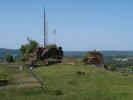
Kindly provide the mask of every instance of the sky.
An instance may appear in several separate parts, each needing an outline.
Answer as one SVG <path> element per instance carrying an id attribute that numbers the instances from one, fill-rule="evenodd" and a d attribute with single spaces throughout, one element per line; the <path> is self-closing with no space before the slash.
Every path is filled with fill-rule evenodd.
<path id="1" fill-rule="evenodd" d="M 100 50 L 133 50 L 133 0 L 0 0 L 0 48 L 19 49 L 23 43 L 27 43 L 27 36 L 39 42 L 40 45 L 43 45 L 43 6 L 45 6 L 47 23 L 48 27 L 48 44 L 55 43 L 55 35 L 53 32 L 54 28 L 56 31 L 56 44 L 63 47 L 63 50 L 68 51 L 86 51 L 95 49 Z"/>

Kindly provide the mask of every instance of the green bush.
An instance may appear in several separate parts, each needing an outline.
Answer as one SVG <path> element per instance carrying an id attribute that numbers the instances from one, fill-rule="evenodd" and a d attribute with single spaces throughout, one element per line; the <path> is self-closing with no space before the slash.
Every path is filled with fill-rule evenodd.
<path id="1" fill-rule="evenodd" d="M 31 53 L 38 47 L 38 43 L 34 40 L 28 39 L 28 43 L 21 46 L 20 50 L 22 55 L 22 60 L 24 60 L 24 61 L 28 59 L 29 57 L 29 53 Z"/>
<path id="2" fill-rule="evenodd" d="M 54 89 L 53 92 L 54 95 L 62 95 L 63 94 L 60 90 L 56 89 Z"/>
<path id="3" fill-rule="evenodd" d="M 88 52 L 83 58 L 84 65 L 85 64 L 87 64 L 88 58 Z"/>
<path id="4" fill-rule="evenodd" d="M 14 59 L 12 55 L 6 55 L 6 57 L 5 58 L 8 63 L 10 63 L 14 62 Z"/>
<path id="5" fill-rule="evenodd" d="M 117 66 L 117 64 L 110 64 L 109 63 L 108 68 L 110 67 L 110 70 L 116 70 Z"/>
<path id="6" fill-rule="evenodd" d="M 48 47 L 48 58 L 61 59 L 62 59 L 64 55 L 63 52 L 62 47 L 58 47 L 54 44 L 51 44 L 46 47 L 47 49 Z"/>
<path id="7" fill-rule="evenodd" d="M 128 68 L 129 70 L 133 70 L 133 66 L 129 66 Z"/>

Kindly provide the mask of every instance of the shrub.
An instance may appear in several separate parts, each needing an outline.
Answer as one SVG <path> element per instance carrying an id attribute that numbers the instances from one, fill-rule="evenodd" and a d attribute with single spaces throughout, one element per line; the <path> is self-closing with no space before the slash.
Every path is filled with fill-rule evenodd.
<path id="1" fill-rule="evenodd" d="M 56 89 L 54 89 L 53 92 L 54 95 L 59 95 L 63 94 L 60 90 Z"/>
<path id="2" fill-rule="evenodd" d="M 117 64 L 111 64 L 107 66 L 110 67 L 110 70 L 116 70 L 117 66 Z"/>
<path id="3" fill-rule="evenodd" d="M 12 55 L 6 55 L 6 57 L 5 58 L 8 63 L 10 63 L 14 62 L 14 59 Z"/>
<path id="4" fill-rule="evenodd" d="M 85 64 L 87 64 L 88 58 L 88 52 L 83 58 L 84 65 Z"/>
<path id="5" fill-rule="evenodd" d="M 28 38 L 28 43 L 21 46 L 20 50 L 22 55 L 22 58 L 24 61 L 28 59 L 29 58 L 29 54 L 33 52 L 38 46 L 38 42 L 37 42 L 34 40 L 32 40 Z"/>

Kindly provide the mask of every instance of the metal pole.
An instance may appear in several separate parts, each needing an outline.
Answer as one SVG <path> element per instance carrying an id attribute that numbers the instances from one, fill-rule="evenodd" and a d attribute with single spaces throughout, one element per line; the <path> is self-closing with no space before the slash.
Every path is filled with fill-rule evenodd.
<path id="1" fill-rule="evenodd" d="M 44 47 L 46 47 L 46 25 L 45 12 L 45 6 L 44 8 Z"/>

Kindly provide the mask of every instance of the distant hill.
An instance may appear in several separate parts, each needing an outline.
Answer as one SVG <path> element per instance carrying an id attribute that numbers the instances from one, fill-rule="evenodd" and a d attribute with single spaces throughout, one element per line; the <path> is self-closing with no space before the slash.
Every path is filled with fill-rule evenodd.
<path id="1" fill-rule="evenodd" d="M 64 54 L 65 56 L 74 57 L 80 57 L 84 56 L 87 52 L 88 51 L 65 51 Z"/>
<path id="2" fill-rule="evenodd" d="M 4 55 L 10 54 L 14 56 L 15 57 L 19 57 L 20 55 L 20 50 L 16 50 L 10 49 L 0 48 L 0 59 L 2 59 L 6 56 Z"/>
<path id="3" fill-rule="evenodd" d="M 101 51 L 104 56 L 114 56 L 112 57 L 119 56 L 133 56 L 133 51 Z M 0 59 L 4 58 L 6 56 L 4 55 L 10 54 L 14 56 L 15 57 L 20 57 L 20 53 L 21 54 L 19 49 L 15 49 L 14 51 L 14 49 L 10 49 L 0 48 Z M 86 51 L 64 51 L 64 55 L 66 56 L 73 57 L 82 57 L 88 52 Z"/>
<path id="4" fill-rule="evenodd" d="M 133 51 L 101 51 L 101 53 L 105 56 L 114 56 L 112 57 L 121 56 L 133 56 Z M 65 56 L 78 57 L 82 57 L 88 52 L 86 51 L 66 51 L 64 52 Z"/>

